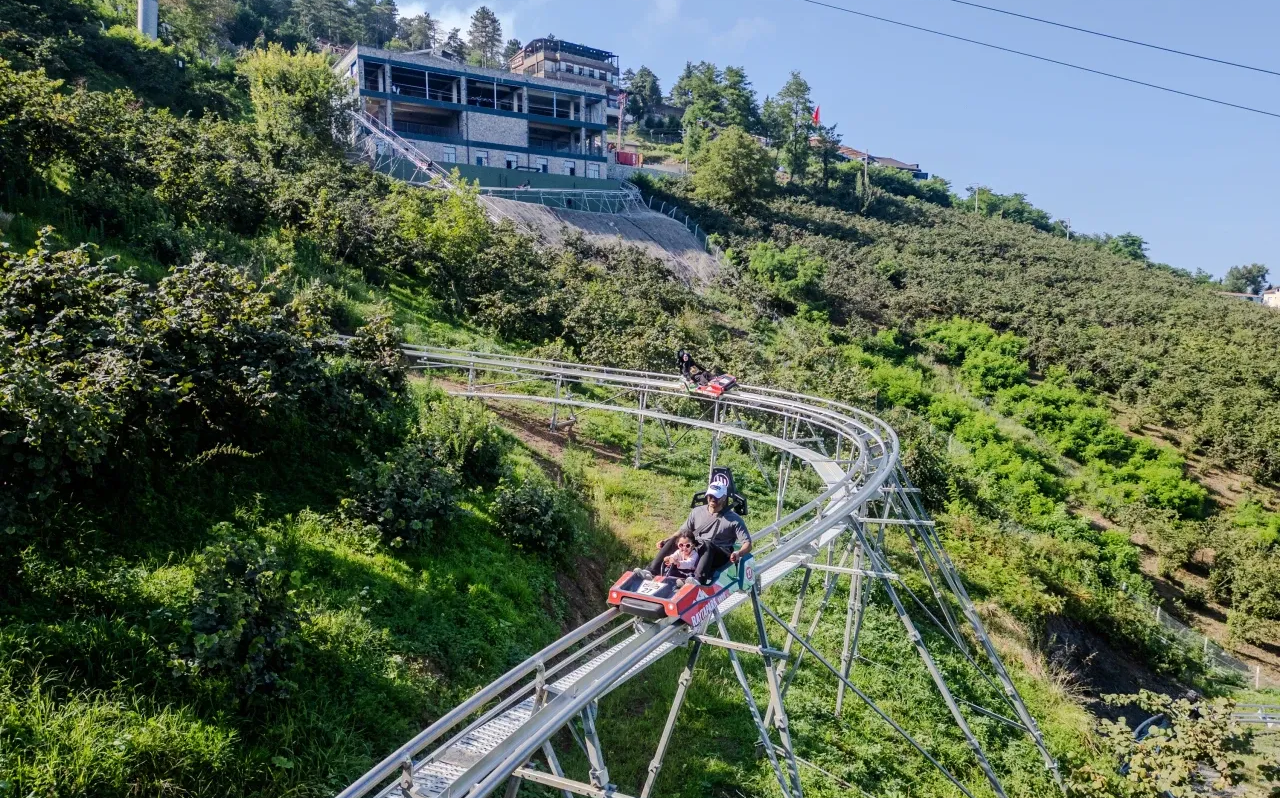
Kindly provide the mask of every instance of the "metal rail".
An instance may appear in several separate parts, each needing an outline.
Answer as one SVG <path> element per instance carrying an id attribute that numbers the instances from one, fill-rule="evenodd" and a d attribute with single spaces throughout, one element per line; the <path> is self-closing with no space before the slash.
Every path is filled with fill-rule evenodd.
<path id="1" fill-rule="evenodd" d="M 710 434 L 710 466 L 714 468 L 723 438 L 738 438 L 777 451 L 780 474 L 775 522 L 753 534 L 757 589 L 729 596 L 718 608 L 716 619 L 748 604 L 755 613 L 757 633 L 749 643 L 729 640 L 722 622 L 720 643 L 736 664 L 739 651 L 764 658 L 770 695 L 765 712 L 757 708 L 749 683 L 738 669 L 744 695 L 785 797 L 801 798 L 803 791 L 783 697 L 802 659 L 789 654 L 793 640 L 835 674 L 842 698 L 846 686 L 964 791 L 968 789 L 850 680 L 871 587 L 883 589 L 995 795 L 1006 794 L 970 725 L 966 710 L 985 718 L 1005 716 L 967 700 L 956 701 L 922 634 L 893 587 L 913 564 L 936 603 L 931 610 L 915 592 L 910 594 L 942 632 L 934 638 L 956 646 L 1020 721 L 1008 723 L 1029 734 L 1056 778 L 1056 764 L 1002 664 L 900 465 L 898 437 L 888 425 L 869 413 L 831 400 L 767 388 L 743 386 L 717 399 L 690 394 L 670 375 L 432 347 L 405 346 L 409 367 L 448 377 L 447 392 L 480 400 L 550 404 L 554 430 L 560 410 L 626 413 L 637 418 L 636 463 L 645 444 L 644 421 L 683 426 Z M 600 699 L 669 653 L 690 643 L 694 646 L 640 798 L 649 798 L 702 645 L 711 635 L 678 622 L 643 623 L 609 610 L 543 649 L 431 725 L 342 792 L 338 798 L 399 795 L 416 798 L 484 798 L 505 785 L 507 798 L 514 798 L 523 779 L 555 787 L 565 795 L 622 795 L 611 786 L 595 724 Z M 838 671 L 808 643 L 838 579 L 850 579 L 844 648 Z M 588 784 L 565 777 L 550 738 L 578 718 L 582 724 L 581 740 L 591 762 Z M 771 587 L 799 570 L 804 576 L 789 626 L 763 603 Z M 815 497 L 785 513 L 791 461 L 807 466 L 824 486 Z M 795 633 L 813 573 L 822 578 L 824 595 L 805 638 Z M 893 562 L 886 535 L 905 536 L 915 557 Z M 771 643 L 765 617 L 772 618 L 789 633 L 785 642 Z M 532 769 L 540 752 L 551 773 Z"/>

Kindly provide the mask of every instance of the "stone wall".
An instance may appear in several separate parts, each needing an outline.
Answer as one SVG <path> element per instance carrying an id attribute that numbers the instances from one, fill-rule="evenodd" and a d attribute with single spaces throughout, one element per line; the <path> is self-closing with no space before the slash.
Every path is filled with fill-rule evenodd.
<path id="1" fill-rule="evenodd" d="M 473 141 L 480 141 L 522 147 L 528 147 L 528 123 L 526 119 L 474 112 L 464 112 L 460 127 L 465 137 Z"/>

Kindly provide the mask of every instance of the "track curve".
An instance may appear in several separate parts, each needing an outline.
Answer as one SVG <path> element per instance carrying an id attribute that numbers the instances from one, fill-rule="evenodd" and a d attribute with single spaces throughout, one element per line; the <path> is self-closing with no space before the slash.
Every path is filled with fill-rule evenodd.
<path id="1" fill-rule="evenodd" d="M 806 589 L 812 572 L 821 570 L 828 586 L 819 617 L 841 575 L 852 580 L 837 695 L 839 709 L 846 688 L 871 703 L 847 678 L 856 647 L 854 595 L 864 595 L 863 581 L 882 583 L 997 796 L 1005 792 L 895 590 L 893 568 L 884 545 L 886 530 L 907 535 L 937 602 L 935 619 L 958 647 L 972 646 L 986 666 L 968 658 L 994 688 L 997 682 L 1014 720 L 998 716 L 1029 734 L 1056 777 L 1056 766 L 992 645 L 901 466 L 899 439 L 889 424 L 864 411 L 827 399 L 745 384 L 717 399 L 690 394 L 671 375 L 432 347 L 406 346 L 403 352 L 412 369 L 453 377 L 448 393 L 488 401 L 518 401 L 551 405 L 553 429 L 561 412 L 608 411 L 637 417 L 636 467 L 640 466 L 645 423 L 658 424 L 669 441 L 668 427 L 699 429 L 711 433 L 710 460 L 714 467 L 722 438 L 732 437 L 773 450 L 778 463 L 776 521 L 753 534 L 760 593 L 732 595 L 720 605 L 721 616 L 749 604 L 756 611 L 772 694 L 763 721 L 740 670 L 738 674 L 785 796 L 803 793 L 782 707 L 787 683 L 775 675 L 761 610 L 784 622 L 761 604 L 763 593 L 789 575 L 802 570 Z M 483 798 L 505 785 L 511 797 L 522 779 L 559 787 L 564 795 L 624 795 L 611 789 L 601 750 L 586 741 L 592 763 L 591 784 L 571 781 L 562 771 L 549 741 L 576 717 L 592 730 L 599 699 L 667 654 L 691 643 L 690 675 L 702 642 L 728 647 L 737 667 L 734 651 L 752 648 L 731 640 L 720 621 L 721 640 L 672 620 L 644 624 L 610 609 L 535 654 L 424 730 L 339 794 L 339 798 L 398 795 L 426 798 Z M 814 499 L 784 515 L 783 500 L 794 462 L 809 467 L 824 487 Z M 967 795 L 973 794 L 873 703 L 876 711 Z M 679 707 L 674 706 L 642 796 L 649 796 Z M 791 636 L 815 657 L 827 664 L 802 636 L 783 624 Z M 541 752 L 549 771 L 532 770 L 530 760 Z M 776 757 L 767 727 L 772 723 L 781 738 Z M 790 626 L 799 620 L 803 587 Z M 757 456 L 761 477 L 771 482 Z M 843 567 L 852 553 L 854 568 Z"/>

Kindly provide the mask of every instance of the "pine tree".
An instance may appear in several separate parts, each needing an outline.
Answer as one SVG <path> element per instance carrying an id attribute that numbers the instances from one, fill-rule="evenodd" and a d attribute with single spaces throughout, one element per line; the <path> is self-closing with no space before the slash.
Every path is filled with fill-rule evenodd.
<path id="1" fill-rule="evenodd" d="M 731 66 L 725 68 L 723 75 L 723 87 L 721 91 L 723 106 L 724 124 L 738 126 L 751 133 L 759 132 L 761 125 L 761 109 L 754 90 L 746 75 L 744 68 Z"/>
<path id="2" fill-rule="evenodd" d="M 413 17 L 403 18 L 398 22 L 397 37 L 408 49 L 415 50 L 431 49 L 437 46 L 439 29 L 438 22 L 426 13 Z"/>
<path id="3" fill-rule="evenodd" d="M 809 141 L 815 127 L 812 119 L 814 108 L 810 95 L 810 87 L 798 71 L 793 71 L 784 87 L 773 101 L 769 126 L 774 134 L 775 147 L 779 147 L 782 161 L 793 179 L 803 179 L 808 169 L 811 150 Z"/>
<path id="4" fill-rule="evenodd" d="M 443 48 L 464 58 L 468 55 L 468 47 L 466 43 L 462 38 L 460 28 L 452 28 L 448 34 L 444 43 Z"/>
<path id="5" fill-rule="evenodd" d="M 512 38 L 507 41 L 502 54 L 502 57 L 504 65 L 509 62 L 511 58 L 520 53 L 523 48 L 522 42 L 517 38 Z"/>
<path id="6" fill-rule="evenodd" d="M 500 60 L 502 45 L 502 26 L 496 14 L 486 6 L 481 5 L 472 15 L 468 38 L 468 47 L 471 52 L 479 55 L 482 66 L 497 66 Z"/>

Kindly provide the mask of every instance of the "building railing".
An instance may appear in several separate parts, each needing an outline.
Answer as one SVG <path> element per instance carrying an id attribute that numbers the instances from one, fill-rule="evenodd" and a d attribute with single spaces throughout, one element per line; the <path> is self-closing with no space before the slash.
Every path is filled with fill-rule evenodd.
<path id="1" fill-rule="evenodd" d="M 393 119 L 393 130 L 398 133 L 406 133 L 412 135 L 423 135 L 446 139 L 453 141 L 464 141 L 458 129 L 449 127 L 419 123 L 405 120 Z"/>
<path id="2" fill-rule="evenodd" d="M 520 112 L 521 110 L 515 100 L 495 100 L 494 98 L 485 96 L 469 96 L 467 99 L 467 104 L 477 107 L 489 108 L 513 112 Z"/>
<path id="3" fill-rule="evenodd" d="M 560 154 L 565 153 L 583 155 L 603 156 L 604 148 L 598 145 L 576 145 L 571 143 L 557 142 L 545 140 L 529 139 L 529 149 L 535 152 L 553 154 Z"/>

